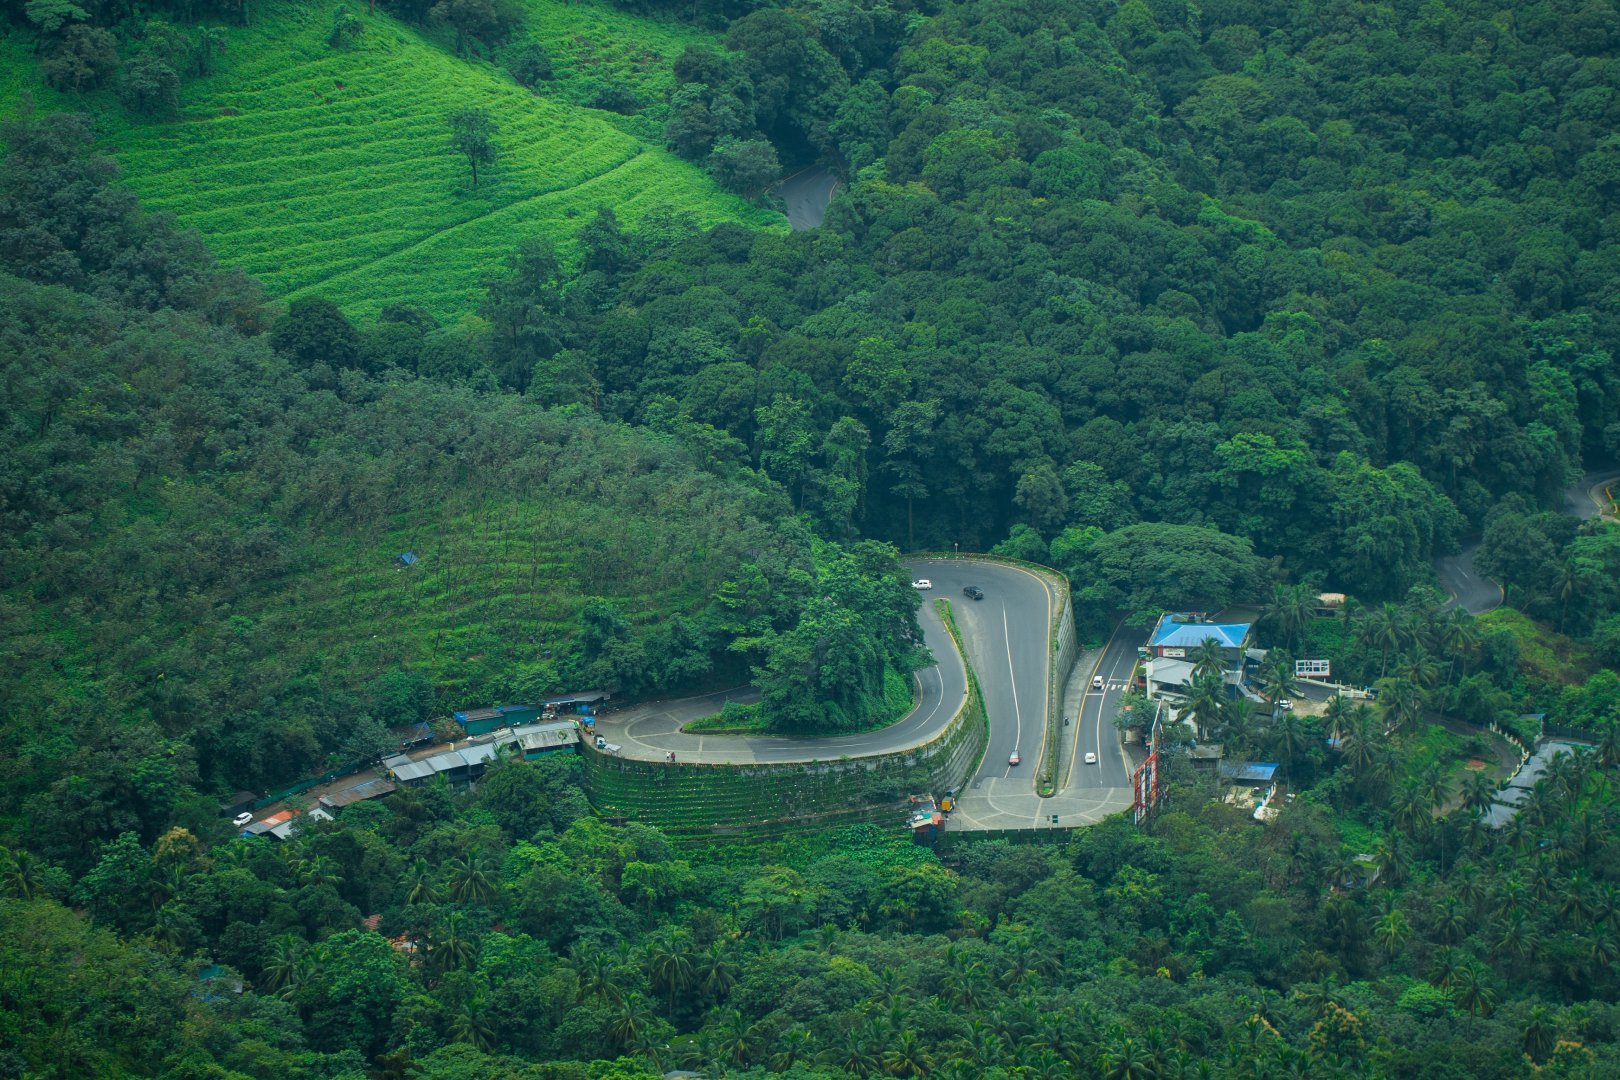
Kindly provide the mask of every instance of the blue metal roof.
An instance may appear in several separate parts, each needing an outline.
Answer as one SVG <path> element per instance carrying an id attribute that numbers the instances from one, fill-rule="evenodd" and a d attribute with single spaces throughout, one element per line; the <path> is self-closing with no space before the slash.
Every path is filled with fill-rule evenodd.
<path id="1" fill-rule="evenodd" d="M 1166 615 L 1155 628 L 1150 646 L 1162 646 L 1195 648 L 1208 638 L 1214 638 L 1227 648 L 1240 648 L 1250 633 L 1251 624 L 1183 623 L 1172 622 Z"/>

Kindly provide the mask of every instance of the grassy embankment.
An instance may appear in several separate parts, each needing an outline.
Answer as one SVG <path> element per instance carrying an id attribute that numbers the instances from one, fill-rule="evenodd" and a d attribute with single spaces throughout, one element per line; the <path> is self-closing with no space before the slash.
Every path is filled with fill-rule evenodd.
<path id="1" fill-rule="evenodd" d="M 553 238 L 564 251 L 600 205 L 610 206 L 628 228 L 661 208 L 689 212 L 703 224 L 726 220 L 785 228 L 782 217 L 720 191 L 701 169 L 668 153 L 656 141 L 656 111 L 628 118 L 581 106 L 604 82 L 620 81 L 642 102 L 656 102 L 671 79 L 669 66 L 698 31 L 630 16 L 600 5 L 529 0 L 530 23 L 518 37 L 540 40 L 554 56 L 558 78 L 534 95 L 493 65 L 456 58 L 424 34 L 380 13 L 361 16 L 367 29 L 350 48 L 334 49 L 324 41 L 332 19 L 329 7 L 283 2 L 270 5 L 251 28 L 228 27 L 229 47 L 217 74 L 185 82 L 181 117 L 172 121 L 131 120 L 107 89 L 80 99 L 54 93 L 37 82 L 28 43 L 18 35 L 0 46 L 0 103 L 10 109 L 25 88 L 46 108 L 93 108 L 107 149 L 123 164 L 124 177 L 149 209 L 173 211 L 184 225 L 198 228 L 219 258 L 261 279 L 273 296 L 326 295 L 353 317 L 369 317 L 390 301 L 418 304 L 444 320 L 471 312 L 489 278 L 524 235 Z M 466 161 L 450 150 L 445 114 L 464 105 L 485 108 L 497 119 L 499 160 L 482 170 L 474 191 Z"/>

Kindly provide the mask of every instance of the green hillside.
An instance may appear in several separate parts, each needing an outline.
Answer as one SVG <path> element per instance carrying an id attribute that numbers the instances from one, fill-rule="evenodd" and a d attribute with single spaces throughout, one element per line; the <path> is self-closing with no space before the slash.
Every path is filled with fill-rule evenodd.
<path id="1" fill-rule="evenodd" d="M 174 212 L 182 224 L 199 229 L 220 259 L 258 277 L 274 296 L 327 295 L 355 317 L 369 317 L 391 301 L 418 304 L 442 319 L 471 311 L 482 294 L 480 284 L 525 235 L 541 234 L 565 243 L 599 205 L 609 205 L 627 225 L 662 207 L 687 212 L 705 224 L 730 219 L 767 227 L 783 219 L 720 191 L 703 171 L 627 130 L 652 126 L 571 103 L 607 81 L 620 80 L 642 101 L 657 100 L 675 55 L 696 34 L 602 9 L 568 7 L 569 33 L 549 10 L 563 5 L 534 2 L 534 19 L 519 37 L 541 41 L 556 57 L 557 79 L 538 97 L 492 65 L 457 59 L 417 31 L 382 14 L 362 15 L 367 28 L 351 48 L 334 49 L 325 42 L 332 15 L 324 5 L 276 5 L 248 28 L 233 28 L 221 73 L 185 83 L 181 119 L 171 122 L 128 121 L 107 94 L 99 129 L 146 207 Z M 445 115 L 464 105 L 485 108 L 497 119 L 499 159 L 472 191 L 465 161 L 449 149 Z M 14 41 L 7 49 L 8 98 L 28 82 L 25 46 Z M 70 104 L 58 95 L 42 92 L 41 104 Z"/>

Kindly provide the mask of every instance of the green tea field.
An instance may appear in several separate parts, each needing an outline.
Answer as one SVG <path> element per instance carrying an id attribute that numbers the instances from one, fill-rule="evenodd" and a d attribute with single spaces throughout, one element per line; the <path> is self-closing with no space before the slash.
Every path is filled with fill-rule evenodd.
<path id="1" fill-rule="evenodd" d="M 612 207 L 627 227 L 659 207 L 688 212 L 703 224 L 732 219 L 759 226 L 786 225 L 781 217 L 720 191 L 704 172 L 631 131 L 653 127 L 574 103 L 605 81 L 620 80 L 643 100 L 656 100 L 679 49 L 700 35 L 588 5 L 566 5 L 567 23 L 548 18 L 553 0 L 530 0 L 533 19 L 519 37 L 543 42 L 556 58 L 557 79 L 537 96 L 491 64 L 459 59 L 417 31 L 383 15 L 363 15 L 366 30 L 351 47 L 334 50 L 325 40 L 332 13 L 322 5 L 274 4 L 249 28 L 229 28 L 229 50 L 219 74 L 186 81 L 179 120 L 127 121 L 108 97 L 99 129 L 123 167 L 125 178 L 150 209 L 173 211 L 183 225 L 198 228 L 220 259 L 258 277 L 276 297 L 324 294 L 354 317 L 368 317 L 389 302 L 413 302 L 445 320 L 472 311 L 488 278 L 525 235 L 553 237 L 562 249 L 600 204 Z M 463 106 L 483 107 L 496 119 L 498 159 L 472 188 L 467 163 L 450 149 L 446 114 Z M 43 92 L 42 107 L 58 96 Z"/>

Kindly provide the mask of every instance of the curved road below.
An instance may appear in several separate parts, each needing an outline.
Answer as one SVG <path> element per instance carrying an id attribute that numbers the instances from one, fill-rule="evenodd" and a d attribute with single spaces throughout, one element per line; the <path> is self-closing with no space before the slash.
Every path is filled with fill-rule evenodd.
<path id="1" fill-rule="evenodd" d="M 1042 740 L 1046 689 L 1047 630 L 1051 600 L 1041 579 L 1024 571 L 1001 565 L 950 560 L 910 560 L 907 564 L 913 576 L 935 581 L 918 614 L 925 642 L 939 663 L 917 673 L 918 704 L 904 719 L 877 731 L 824 738 L 701 735 L 681 732 L 681 725 L 714 712 L 727 700 L 755 700 L 751 691 L 729 691 L 700 697 L 648 703 L 598 720 L 599 732 L 628 756 L 659 761 L 674 751 L 677 762 L 784 763 L 878 755 L 911 749 L 935 738 L 959 708 L 966 694 L 966 673 L 931 599 L 945 596 L 953 601 L 958 625 L 979 675 L 991 721 L 990 745 L 979 776 L 1027 774 L 1030 788 Z M 967 584 L 978 584 L 986 598 L 976 603 L 961 593 Z M 1016 747 L 1029 764 L 1010 768 L 1006 760 Z"/>
<path id="2" fill-rule="evenodd" d="M 815 166 L 799 172 L 780 182 L 774 190 L 784 200 L 791 229 L 801 231 L 819 227 L 823 222 L 826 210 L 840 183 L 838 176 L 825 166 Z"/>
<path id="3" fill-rule="evenodd" d="M 1434 565 L 1441 584 L 1450 597 L 1444 607 L 1448 609 L 1459 606 L 1470 613 L 1477 615 L 1493 609 L 1503 602 L 1503 593 L 1499 584 L 1474 569 L 1474 559 L 1480 546 L 1477 541 L 1466 546 L 1457 554 L 1436 559 Z M 1590 471 L 1563 493 L 1563 508 L 1567 514 L 1586 520 L 1602 517 L 1612 518 L 1605 489 L 1620 480 L 1620 471 L 1607 469 Z"/>

